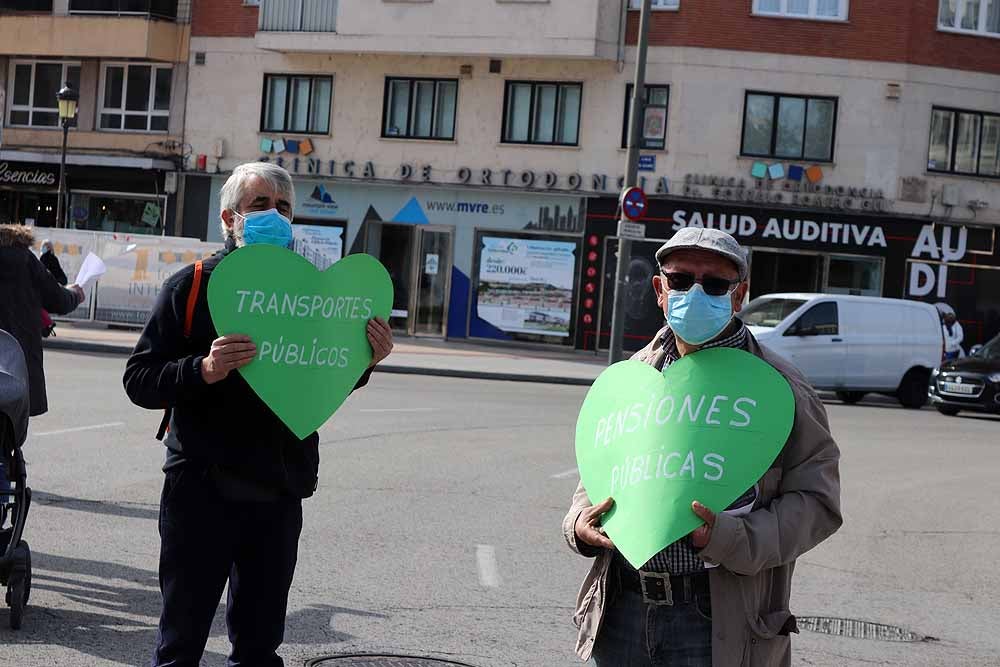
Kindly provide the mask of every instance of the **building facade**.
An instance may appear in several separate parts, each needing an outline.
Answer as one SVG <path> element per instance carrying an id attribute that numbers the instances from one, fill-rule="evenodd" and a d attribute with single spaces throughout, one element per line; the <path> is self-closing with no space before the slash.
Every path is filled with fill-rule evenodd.
<path id="1" fill-rule="evenodd" d="M 31 225 L 130 234 L 162 235 L 175 233 L 184 150 L 183 131 L 190 31 L 190 4 L 189 0 L 0 0 L 0 220 Z M 56 220 L 62 133 L 58 116 L 56 93 L 67 83 L 79 92 L 79 107 L 67 139 L 65 220 Z"/>
<path id="2" fill-rule="evenodd" d="M 420 2 L 373 0 L 260 0 L 259 7 L 237 0 L 198 0 L 194 3 L 185 137 L 192 150 L 185 175 L 184 234 L 218 240 L 218 189 L 234 165 L 250 160 L 275 160 L 296 175 L 298 244 L 326 262 L 348 252 L 371 252 L 387 264 L 396 286 L 393 326 L 417 335 L 516 339 L 591 349 L 607 344 L 616 227 L 639 0 L 436 0 Z M 837 291 L 952 302 L 975 342 L 1000 331 L 1000 256 L 995 237 L 1000 215 L 1000 4 L 945 0 L 654 0 L 640 176 L 652 200 L 645 244 L 633 244 L 627 338 L 638 347 L 662 321 L 647 287 L 655 269 L 647 251 L 685 225 L 716 225 L 733 232 L 753 250 L 752 294 L 792 290 Z"/>

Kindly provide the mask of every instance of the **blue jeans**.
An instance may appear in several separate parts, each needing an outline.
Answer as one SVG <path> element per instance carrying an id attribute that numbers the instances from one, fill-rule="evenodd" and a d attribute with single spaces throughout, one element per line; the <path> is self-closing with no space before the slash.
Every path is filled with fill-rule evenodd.
<path id="1" fill-rule="evenodd" d="M 607 609 L 593 650 L 593 659 L 598 667 L 712 667 L 712 624 L 710 618 L 710 599 L 696 599 L 692 602 L 667 606 L 654 605 L 645 603 L 641 594 L 628 590 L 618 590 Z M 613 578 L 609 583 L 609 587 L 615 584 Z"/>

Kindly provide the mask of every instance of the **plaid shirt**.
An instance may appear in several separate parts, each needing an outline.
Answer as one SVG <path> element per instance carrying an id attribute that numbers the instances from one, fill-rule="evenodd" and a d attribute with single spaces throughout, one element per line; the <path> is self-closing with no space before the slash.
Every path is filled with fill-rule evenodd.
<path id="1" fill-rule="evenodd" d="M 652 557 L 641 569 L 648 572 L 667 572 L 673 575 L 688 575 L 705 571 L 704 562 L 697 554 L 697 550 L 692 545 L 689 537 L 683 537 Z M 747 350 L 748 330 L 740 321 L 738 329 L 730 335 L 705 344 L 701 349 L 727 347 Z M 665 354 L 664 368 L 681 358 L 673 332 L 667 328 L 662 339 L 662 348 Z M 737 507 L 747 504 L 755 496 L 755 491 L 752 487 L 729 507 Z M 632 568 L 624 559 L 619 559 L 627 567 Z"/>

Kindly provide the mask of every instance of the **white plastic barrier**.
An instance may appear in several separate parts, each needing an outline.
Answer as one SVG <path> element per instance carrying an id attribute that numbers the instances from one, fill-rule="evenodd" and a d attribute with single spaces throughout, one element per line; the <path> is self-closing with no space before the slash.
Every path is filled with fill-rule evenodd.
<path id="1" fill-rule="evenodd" d="M 41 228 L 34 229 L 35 236 L 34 251 L 39 254 L 41 243 L 46 239 L 52 242 L 55 254 L 70 283 L 73 282 L 87 254 L 91 252 L 100 255 L 100 241 L 94 232 L 61 229 Z M 96 285 L 92 285 L 88 288 L 86 300 L 72 313 L 59 317 L 74 320 L 91 320 L 93 315 L 92 310 Z"/>
<path id="2" fill-rule="evenodd" d="M 105 323 L 143 325 L 151 312 L 163 282 L 186 265 L 212 255 L 222 247 L 217 243 L 206 243 L 192 238 L 136 235 L 70 230 L 39 228 L 35 230 L 37 251 L 43 238 L 51 240 L 58 258 L 70 282 L 74 280 L 87 253 L 92 252 L 103 259 L 107 267 L 107 273 L 88 289 L 87 298 L 81 306 L 66 318 L 76 320 L 92 320 Z"/>
<path id="3" fill-rule="evenodd" d="M 142 325 L 149 316 L 164 281 L 189 264 L 212 255 L 221 246 L 192 239 L 172 237 L 147 237 L 135 236 L 104 239 L 103 256 L 108 272 L 99 280 L 94 316 L 95 321 L 124 324 Z"/>

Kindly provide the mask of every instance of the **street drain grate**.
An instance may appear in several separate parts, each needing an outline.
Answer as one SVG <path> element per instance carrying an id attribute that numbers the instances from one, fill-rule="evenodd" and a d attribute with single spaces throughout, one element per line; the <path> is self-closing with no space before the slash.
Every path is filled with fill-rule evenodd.
<path id="1" fill-rule="evenodd" d="M 468 664 L 430 658 L 413 656 L 364 654 L 360 655 L 347 655 L 320 657 L 311 660 L 306 663 L 306 667 L 472 667 Z"/>
<path id="2" fill-rule="evenodd" d="M 822 617 L 797 617 L 797 623 L 800 628 L 813 632 L 848 638 L 898 642 L 916 642 L 937 641 L 934 637 L 923 636 L 895 626 L 853 619 Z"/>

